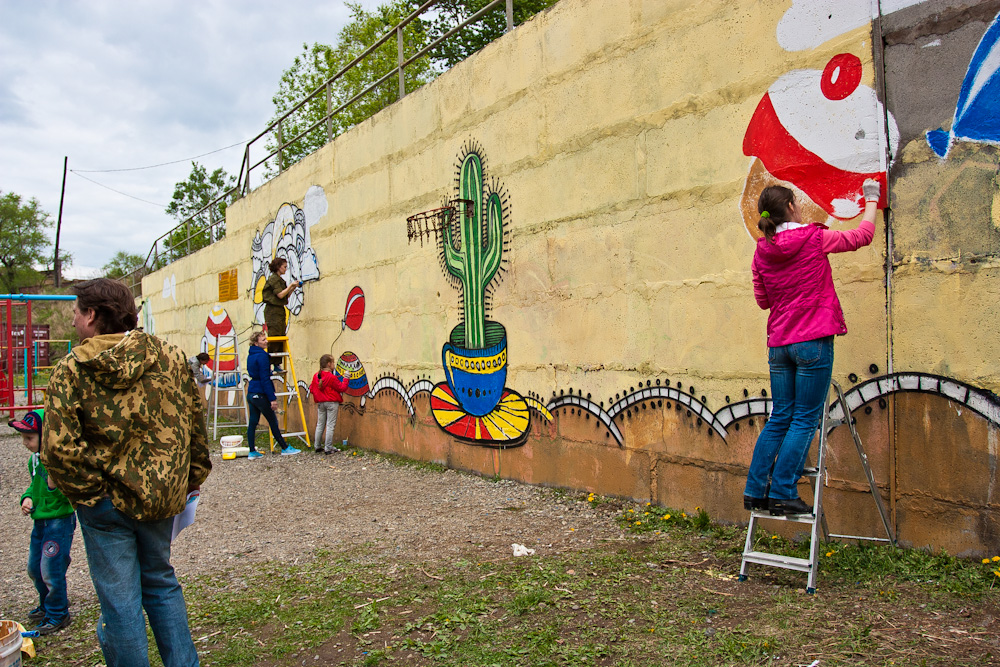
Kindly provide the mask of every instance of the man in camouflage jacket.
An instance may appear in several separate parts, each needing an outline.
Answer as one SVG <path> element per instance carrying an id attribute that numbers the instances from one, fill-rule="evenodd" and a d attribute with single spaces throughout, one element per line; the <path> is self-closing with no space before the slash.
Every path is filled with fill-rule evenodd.
<path id="1" fill-rule="evenodd" d="M 195 381 L 182 350 L 136 329 L 136 308 L 130 290 L 118 281 L 99 279 L 77 284 L 73 324 L 83 342 L 54 368 L 45 399 L 46 416 L 41 457 L 52 479 L 77 510 L 93 581 L 102 606 L 97 635 L 108 667 L 148 666 L 148 645 L 142 611 L 146 611 L 165 667 L 193 667 L 199 661 L 191 638 L 183 595 L 169 560 L 172 517 L 184 509 L 188 492 L 199 488 L 211 470 L 202 405 Z"/>

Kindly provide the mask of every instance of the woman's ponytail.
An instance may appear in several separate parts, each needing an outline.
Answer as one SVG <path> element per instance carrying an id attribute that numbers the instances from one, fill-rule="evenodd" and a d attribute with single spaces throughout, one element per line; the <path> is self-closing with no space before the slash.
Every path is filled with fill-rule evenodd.
<path id="1" fill-rule="evenodd" d="M 758 200 L 758 210 L 760 217 L 757 226 L 768 242 L 773 242 L 773 238 L 777 232 L 777 225 L 789 221 L 790 206 L 794 201 L 794 194 L 792 190 L 784 186 L 774 185 L 768 187 L 763 190 Z"/>

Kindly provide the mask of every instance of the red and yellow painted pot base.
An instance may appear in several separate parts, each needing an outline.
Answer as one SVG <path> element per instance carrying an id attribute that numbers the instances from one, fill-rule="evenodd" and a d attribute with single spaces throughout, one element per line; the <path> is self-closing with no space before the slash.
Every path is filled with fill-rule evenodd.
<path id="1" fill-rule="evenodd" d="M 453 436 L 480 445 L 502 447 L 520 444 L 526 435 L 530 425 L 529 409 L 525 399 L 512 390 L 505 388 L 499 402 L 491 412 L 481 417 L 468 414 L 462 408 L 446 382 L 435 386 L 431 394 L 431 410 L 438 425 Z"/>

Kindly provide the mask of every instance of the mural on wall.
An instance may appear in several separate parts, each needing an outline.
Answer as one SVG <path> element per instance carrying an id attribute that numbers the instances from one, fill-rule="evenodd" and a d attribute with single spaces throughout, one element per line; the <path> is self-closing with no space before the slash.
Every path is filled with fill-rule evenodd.
<path id="1" fill-rule="evenodd" d="M 365 311 L 365 297 L 364 292 L 361 287 L 355 286 L 350 292 L 347 299 L 344 318 L 342 323 L 343 327 L 356 331 L 360 328 L 363 322 Z"/>
<path id="2" fill-rule="evenodd" d="M 177 304 L 176 274 L 172 274 L 168 277 L 164 276 L 162 296 L 165 299 L 172 298 L 175 305 Z"/>
<path id="3" fill-rule="evenodd" d="M 799 51 L 813 49 L 828 41 L 853 30 L 869 24 L 879 11 L 884 15 L 926 2 L 928 0 L 880 0 L 877 4 L 867 0 L 793 0 L 792 5 L 783 15 L 777 26 L 776 37 L 780 46 L 787 51 Z"/>
<path id="4" fill-rule="evenodd" d="M 349 382 L 347 390 L 343 393 L 356 397 L 365 396 L 369 390 L 369 383 L 361 360 L 353 352 L 345 351 L 339 358 L 336 364 L 336 370 L 339 375 L 347 378 Z"/>
<path id="5" fill-rule="evenodd" d="M 945 158 L 955 140 L 996 144 L 1000 143 L 1000 115 L 997 111 L 1000 100 L 1000 14 L 993 21 L 982 38 L 972 58 L 962 84 L 950 130 L 946 131 L 940 128 L 926 133 L 927 142 L 939 157 Z"/>
<path id="6" fill-rule="evenodd" d="M 288 263 L 288 271 L 285 275 L 285 282 L 318 280 L 320 276 L 315 253 L 311 246 L 309 227 L 317 222 L 326 212 L 326 199 L 322 189 L 316 185 L 308 189 L 304 204 L 304 210 L 291 203 L 283 204 L 272 221 L 256 233 L 251 243 L 252 275 L 250 291 L 253 295 L 254 323 L 264 324 L 263 313 L 262 289 L 270 274 L 269 263 L 276 258 L 284 258 Z M 296 288 L 289 296 L 287 308 L 294 316 L 300 314 L 304 302 L 304 294 L 302 288 Z"/>
<path id="7" fill-rule="evenodd" d="M 782 75 L 768 90 L 756 108 L 744 136 L 743 153 L 753 159 L 740 205 L 745 225 L 752 236 L 757 237 L 757 199 L 764 188 L 773 184 L 789 184 L 805 196 L 799 197 L 805 220 L 822 221 L 828 217 L 843 220 L 854 218 L 863 211 L 862 182 L 871 177 L 882 184 L 881 208 L 887 205 L 886 170 L 884 151 L 886 133 L 883 128 L 884 109 L 874 90 L 861 84 L 863 68 L 860 58 L 850 53 L 841 53 L 830 59 L 823 70 L 795 70 Z M 898 133 L 890 113 L 888 138 L 891 153 L 895 153 Z"/>
<path id="8" fill-rule="evenodd" d="M 144 332 L 155 335 L 155 319 L 152 310 L 151 300 L 148 297 L 141 302 L 139 316 L 139 323 Z"/>
<path id="9" fill-rule="evenodd" d="M 506 227 L 510 212 L 506 189 L 496 180 L 487 180 L 483 150 L 477 145 L 468 143 L 458 161 L 456 182 L 457 196 L 444 207 L 407 218 L 409 241 L 433 236 L 439 245 L 439 256 L 445 275 L 461 293 L 462 319 L 452 330 L 442 349 L 442 364 L 447 380 L 431 389 L 431 411 L 438 425 L 452 436 L 474 444 L 504 447 L 523 443 L 530 425 L 529 403 L 519 394 L 506 386 L 507 368 L 507 335 L 502 323 L 488 319 L 490 293 L 498 284 L 503 274 Z"/>
<path id="10" fill-rule="evenodd" d="M 206 328 L 201 343 L 201 351 L 207 353 L 212 358 L 206 365 L 214 371 L 219 372 L 235 371 L 238 367 L 238 352 L 236 346 L 236 332 L 231 319 L 227 311 L 220 303 L 216 303 L 212 308 L 206 321 Z"/>

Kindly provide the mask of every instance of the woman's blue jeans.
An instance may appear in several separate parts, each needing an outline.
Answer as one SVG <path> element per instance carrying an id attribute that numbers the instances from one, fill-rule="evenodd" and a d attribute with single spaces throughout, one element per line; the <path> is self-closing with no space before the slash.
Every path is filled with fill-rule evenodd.
<path id="1" fill-rule="evenodd" d="M 38 592 L 40 601 L 38 607 L 45 612 L 44 621 L 58 624 L 69 614 L 66 579 L 66 572 L 71 561 L 70 552 L 77 521 L 74 513 L 63 517 L 35 520 L 30 539 L 28 559 L 28 573 Z"/>
<path id="2" fill-rule="evenodd" d="M 248 446 L 251 452 L 256 451 L 255 441 L 257 425 L 261 416 L 263 415 L 275 440 L 282 450 L 287 449 L 287 444 L 283 437 L 277 417 L 266 396 L 259 394 L 249 394 L 248 399 L 248 421 L 247 438 Z"/>
<path id="3" fill-rule="evenodd" d="M 108 667 L 150 667 L 144 610 L 148 618 L 164 667 L 198 667 L 199 661 L 191 636 L 183 593 L 170 562 L 170 540 L 173 518 L 143 522 L 131 518 L 117 510 L 107 497 L 92 507 L 81 506 L 77 509 L 92 579 L 101 605 L 101 614 L 97 623 L 97 637 Z"/>
<path id="4" fill-rule="evenodd" d="M 772 399 L 772 412 L 755 445 L 744 494 L 756 498 L 768 497 L 783 500 L 798 499 L 797 483 L 819 423 L 829 390 L 832 374 L 834 343 L 833 336 L 768 349 Z"/>

